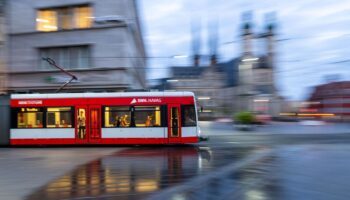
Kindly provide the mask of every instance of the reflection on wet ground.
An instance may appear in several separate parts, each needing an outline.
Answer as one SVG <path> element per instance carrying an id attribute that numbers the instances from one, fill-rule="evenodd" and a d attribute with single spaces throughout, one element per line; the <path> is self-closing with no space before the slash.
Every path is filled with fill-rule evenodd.
<path id="1" fill-rule="evenodd" d="M 116 152 L 115 154 L 101 158 L 79 167 L 73 171 L 47 184 L 30 195 L 25 199 L 29 200 L 46 199 L 50 200 L 63 199 L 82 199 L 87 198 L 110 199 L 139 199 L 144 198 L 153 193 L 179 184 L 199 175 L 203 175 L 217 168 L 239 160 L 249 154 L 254 149 L 237 148 L 213 149 L 188 146 L 183 147 L 148 147 L 132 148 Z"/>
<path id="2" fill-rule="evenodd" d="M 215 172 L 195 178 L 187 182 L 183 185 L 174 187 L 170 189 L 164 190 L 147 198 L 147 200 L 162 200 L 166 199 L 175 200 L 189 200 L 196 199 L 200 200 L 205 199 L 241 199 L 252 200 L 281 199 L 281 191 L 279 181 L 279 177 L 275 176 L 274 175 L 277 158 L 271 151 L 264 151 L 259 154 L 261 155 L 251 156 L 237 163 L 233 162 L 224 167 L 220 167 L 220 171 Z"/>

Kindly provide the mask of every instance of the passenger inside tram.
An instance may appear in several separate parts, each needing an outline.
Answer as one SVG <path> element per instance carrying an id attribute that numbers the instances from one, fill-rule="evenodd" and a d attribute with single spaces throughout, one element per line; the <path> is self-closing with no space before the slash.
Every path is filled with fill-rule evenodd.
<path id="1" fill-rule="evenodd" d="M 148 115 L 150 116 L 147 116 L 147 118 L 145 122 L 145 126 L 148 127 L 153 126 L 152 121 L 152 116 Z"/>
<path id="2" fill-rule="evenodd" d="M 123 127 L 128 127 L 129 126 L 128 119 L 128 115 L 125 115 L 121 117 L 121 120 L 120 125 Z"/>
<path id="3" fill-rule="evenodd" d="M 67 122 L 66 121 L 62 119 L 61 122 L 61 127 L 67 128 L 68 126 Z"/>
<path id="4" fill-rule="evenodd" d="M 42 122 L 39 120 L 37 120 L 37 124 L 35 125 L 39 128 L 42 128 L 43 126 Z"/>
<path id="5" fill-rule="evenodd" d="M 81 139 L 85 138 L 86 130 L 85 132 L 86 119 L 84 109 L 80 109 L 80 110 L 77 121 L 78 123 L 78 137 Z"/>
<path id="6" fill-rule="evenodd" d="M 116 127 L 120 127 L 121 121 L 121 117 L 117 116 L 115 118 L 114 126 Z"/>

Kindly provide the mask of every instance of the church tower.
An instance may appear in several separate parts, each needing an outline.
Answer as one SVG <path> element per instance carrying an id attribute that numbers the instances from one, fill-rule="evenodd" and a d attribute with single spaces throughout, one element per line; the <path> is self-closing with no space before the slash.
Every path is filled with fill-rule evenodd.
<path id="1" fill-rule="evenodd" d="M 243 45 L 243 57 L 248 57 L 252 56 L 252 50 L 253 52 L 252 44 L 253 40 L 252 23 L 252 12 L 248 11 L 250 12 L 247 12 L 243 13 L 242 18 L 243 23 L 242 26 L 242 35 Z"/>
<path id="2" fill-rule="evenodd" d="M 267 60 L 269 67 L 274 68 L 275 64 L 274 62 L 275 60 L 275 30 L 276 26 L 275 19 L 275 13 L 267 13 L 265 16 L 265 32 L 266 48 L 266 52 Z"/>
<path id="3" fill-rule="evenodd" d="M 200 21 L 198 21 L 192 20 L 191 26 L 192 44 L 193 63 L 193 66 L 199 66 L 200 64 L 201 55 L 200 57 L 201 40 L 201 30 Z"/>

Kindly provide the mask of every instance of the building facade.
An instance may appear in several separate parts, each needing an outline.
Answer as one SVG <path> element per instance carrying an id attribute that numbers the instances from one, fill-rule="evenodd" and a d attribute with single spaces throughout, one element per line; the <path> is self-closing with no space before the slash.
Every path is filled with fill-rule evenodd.
<path id="1" fill-rule="evenodd" d="M 146 88 L 145 75 L 146 55 L 142 38 L 137 10 L 136 0 L 105 0 L 101 1 L 95 0 L 29 0 L 25 1 L 19 0 L 11 0 L 6 4 L 7 36 L 7 44 L 8 88 L 9 92 L 50 92 L 54 91 L 71 78 L 57 69 L 41 58 L 51 58 L 58 65 L 76 76 L 78 80 L 74 81 L 64 89 L 70 92 L 99 91 L 119 91 L 127 89 L 142 89 Z"/>
<path id="2" fill-rule="evenodd" d="M 307 114 L 318 116 L 328 119 L 343 121 L 350 121 L 350 81 L 336 81 L 338 82 L 333 82 L 316 86 L 311 94 L 311 95 L 307 102 L 308 104 Z"/>
<path id="3" fill-rule="evenodd" d="M 208 66 L 176 67 L 172 67 L 172 79 L 167 81 L 168 87 L 165 89 L 171 89 L 194 92 L 196 96 L 201 118 L 205 118 L 220 117 L 227 111 L 232 109 L 235 105 L 233 104 L 232 97 L 236 94 L 237 78 L 237 69 L 239 60 L 235 59 L 222 63 L 217 63 L 213 62 Z"/>
<path id="4" fill-rule="evenodd" d="M 6 45 L 5 36 L 5 2 L 4 0 L 0 0 L 0 95 L 3 94 L 5 94 L 7 91 L 7 77 L 6 58 L 6 50 L 5 43 Z"/>
<path id="5" fill-rule="evenodd" d="M 256 113 L 268 114 L 277 117 L 279 114 L 283 100 L 278 94 L 276 87 L 274 73 L 275 67 L 275 24 L 272 22 L 267 22 L 263 32 L 259 34 L 254 33 L 252 29 L 252 24 L 249 20 L 243 23 L 242 30 L 242 55 L 240 59 L 241 61 L 238 68 L 238 80 L 237 91 L 235 99 L 236 103 L 236 110 L 243 111 L 241 110 L 252 111 Z M 254 40 L 263 40 L 265 44 L 264 52 L 260 53 L 254 52 L 253 45 Z"/>
<path id="6" fill-rule="evenodd" d="M 199 52 L 194 52 L 194 62 L 193 66 L 172 67 L 171 81 L 167 83 L 169 89 L 193 91 L 196 94 L 201 111 L 200 116 L 207 118 L 227 116 L 232 116 L 233 112 L 248 111 L 264 114 L 268 114 L 272 116 L 278 116 L 281 109 L 281 105 L 283 100 L 278 94 L 275 85 L 274 71 L 275 67 L 274 56 L 274 23 L 267 23 L 263 34 L 253 34 L 251 22 L 246 22 L 242 24 L 241 42 L 242 40 L 242 53 L 238 57 L 226 62 L 216 62 L 217 54 L 210 55 L 210 64 L 206 65 L 201 65 Z M 261 54 L 256 53 L 253 48 L 253 40 L 265 40 L 265 51 Z M 215 49 L 210 52 L 216 52 Z"/>

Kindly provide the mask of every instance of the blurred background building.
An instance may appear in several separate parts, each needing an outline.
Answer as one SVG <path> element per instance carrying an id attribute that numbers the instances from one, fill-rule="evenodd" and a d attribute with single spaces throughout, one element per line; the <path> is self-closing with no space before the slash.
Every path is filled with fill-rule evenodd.
<path id="1" fill-rule="evenodd" d="M 12 0 L 7 2 L 6 6 L 7 34 L 7 42 L 8 90 L 12 92 L 52 92 L 71 78 L 62 73 L 41 58 L 48 57 L 52 59 L 60 66 L 77 76 L 78 80 L 71 83 L 66 89 L 72 92 L 95 91 L 119 91 L 127 89 L 144 89 L 146 85 L 145 76 L 146 54 L 140 28 L 136 0 L 106 0 L 102 1 L 94 0 L 26 0 Z"/>
<path id="2" fill-rule="evenodd" d="M 335 81 L 337 82 L 332 82 L 316 86 L 313 90 L 310 97 L 307 102 L 308 103 L 307 110 L 310 115 L 319 116 L 323 118 L 337 120 L 346 121 L 350 121 L 350 81 Z"/>
<path id="3" fill-rule="evenodd" d="M 5 0 L 0 0 L 0 94 L 5 94 L 7 89 L 6 87 L 7 79 L 7 72 L 5 63 L 6 57 L 5 38 Z"/>
<path id="4" fill-rule="evenodd" d="M 241 37 L 242 46 L 241 55 L 226 62 L 218 62 L 217 45 L 218 38 L 215 29 L 211 30 L 209 41 L 210 55 L 206 56 L 200 55 L 200 39 L 196 38 L 201 36 L 195 32 L 192 33 L 193 37 L 193 66 L 173 66 L 171 69 L 171 78 L 161 81 L 164 89 L 193 91 L 196 94 L 201 113 L 200 114 L 201 118 L 209 118 L 216 117 L 231 116 L 233 112 L 248 111 L 274 116 L 278 116 L 280 111 L 283 100 L 278 94 L 275 85 L 274 73 L 275 65 L 275 23 L 272 21 L 266 21 L 264 33 L 253 33 L 252 28 L 252 22 L 246 19 L 246 12 L 243 18 Z M 254 51 L 253 44 L 254 40 L 262 40 L 265 45 L 264 51 L 261 55 Z M 209 59 L 209 63 L 204 61 Z"/>

